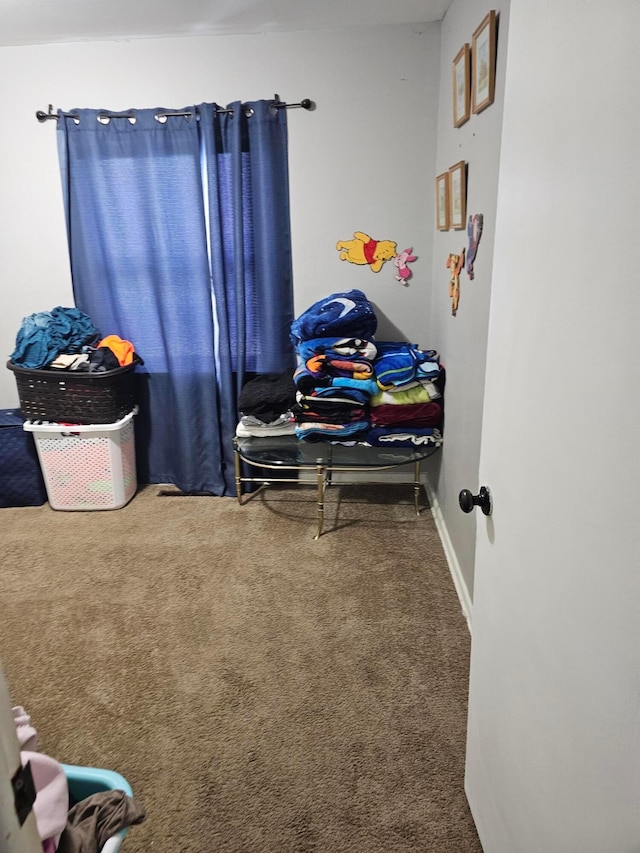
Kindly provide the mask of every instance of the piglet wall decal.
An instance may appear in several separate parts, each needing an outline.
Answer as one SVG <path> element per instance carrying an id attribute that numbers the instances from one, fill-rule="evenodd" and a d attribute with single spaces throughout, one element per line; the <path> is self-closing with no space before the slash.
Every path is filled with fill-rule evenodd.
<path id="1" fill-rule="evenodd" d="M 412 254 L 413 250 L 411 246 L 410 248 L 405 249 L 394 258 L 393 259 L 393 263 L 397 268 L 397 273 L 394 278 L 406 286 L 408 286 L 408 279 L 412 276 L 412 272 L 409 268 L 407 264 L 415 261 L 418 258 Z"/>

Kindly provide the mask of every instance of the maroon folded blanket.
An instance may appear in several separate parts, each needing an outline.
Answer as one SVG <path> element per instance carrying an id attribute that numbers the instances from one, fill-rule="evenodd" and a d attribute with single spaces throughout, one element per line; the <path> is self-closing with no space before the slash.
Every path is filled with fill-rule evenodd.
<path id="1" fill-rule="evenodd" d="M 443 412 L 440 403 L 431 400 L 431 402 L 410 404 L 390 405 L 385 404 L 372 408 L 370 417 L 373 424 L 379 426 L 392 426 L 400 424 L 410 424 L 417 427 L 439 426 L 442 421 Z"/>

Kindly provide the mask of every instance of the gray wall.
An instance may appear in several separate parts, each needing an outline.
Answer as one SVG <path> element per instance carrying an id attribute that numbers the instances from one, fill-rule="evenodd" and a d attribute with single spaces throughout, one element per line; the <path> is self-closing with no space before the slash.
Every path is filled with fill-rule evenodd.
<path id="1" fill-rule="evenodd" d="M 452 316 L 449 294 L 449 271 L 445 266 L 449 253 L 458 253 L 469 245 L 466 230 L 434 231 L 432 291 L 429 315 L 429 337 L 440 353 L 447 372 L 445 442 L 441 457 L 429 467 L 429 480 L 435 495 L 436 517 L 461 598 L 472 598 L 477 514 L 462 514 L 458 504 L 458 493 L 466 487 L 477 493 L 488 322 L 493 260 L 493 252 L 508 29 L 509 0 L 501 0 L 493 5 L 498 15 L 498 40 L 495 101 L 459 128 L 453 126 L 452 103 L 452 61 L 465 42 L 471 45 L 473 33 L 490 9 L 480 0 L 454 0 L 442 23 L 437 157 L 434 178 L 462 159 L 468 163 L 467 214 L 483 213 L 484 227 L 475 262 L 473 281 L 463 272 L 460 277 L 460 301 L 456 316 Z"/>
<path id="2" fill-rule="evenodd" d="M 0 48 L 0 79 L 13 81 L 3 92 L 5 131 L 0 138 L 0 253 L 3 310 L 0 314 L 0 353 L 10 355 L 23 316 L 72 302 L 57 159 L 54 121 L 41 126 L 34 115 L 52 101 L 55 108 L 92 107 L 119 110 L 131 107 L 178 107 L 203 101 L 229 102 L 273 97 L 276 92 L 291 103 L 309 97 L 318 103 L 315 112 L 289 111 L 291 206 L 296 313 L 327 294 L 356 287 L 364 290 L 384 318 L 408 338 L 425 345 L 430 291 L 432 223 L 431 180 L 435 160 L 439 59 L 439 24 L 261 35 L 184 38 Z M 403 248 L 412 244 L 417 255 L 411 288 L 396 283 L 390 264 L 379 273 L 339 261 L 335 243 L 351 237 L 354 230 L 364 230 L 379 239 L 394 239 Z M 18 403 L 12 373 L 0 369 L 0 408 Z"/>

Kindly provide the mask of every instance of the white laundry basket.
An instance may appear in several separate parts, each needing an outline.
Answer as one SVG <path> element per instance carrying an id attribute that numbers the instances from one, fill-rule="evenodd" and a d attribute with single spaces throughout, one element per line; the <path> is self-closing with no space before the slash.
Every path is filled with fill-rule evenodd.
<path id="1" fill-rule="evenodd" d="M 134 496 L 137 486 L 135 455 L 134 418 L 137 408 L 112 424 L 68 425 L 57 423 L 25 421 L 23 428 L 33 434 L 50 506 L 56 510 L 108 510 L 123 507 Z"/>

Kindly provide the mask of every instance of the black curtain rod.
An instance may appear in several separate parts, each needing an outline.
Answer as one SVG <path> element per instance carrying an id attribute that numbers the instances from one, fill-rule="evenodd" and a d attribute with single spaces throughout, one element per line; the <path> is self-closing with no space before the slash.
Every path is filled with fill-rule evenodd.
<path id="1" fill-rule="evenodd" d="M 309 99 L 304 99 L 297 103 L 286 103 L 280 100 L 279 96 L 276 94 L 274 98 L 274 107 L 287 109 L 292 108 L 302 108 L 306 110 L 315 110 L 315 103 Z M 52 119 L 57 121 L 58 117 L 57 111 L 54 111 L 52 105 L 49 103 L 48 112 L 38 111 L 35 113 L 37 120 L 41 123 Z M 166 120 L 167 117 L 191 117 L 193 112 L 187 111 L 160 111 L 156 114 L 156 118 Z M 98 119 L 104 117 L 105 119 L 118 118 L 131 118 L 135 115 L 133 111 L 121 112 L 120 113 L 104 111 L 98 114 Z M 230 108 L 217 108 L 216 112 L 219 114 L 228 114 L 234 111 Z M 72 113 L 63 113 L 64 117 L 68 118 L 79 119 L 79 115 Z"/>

